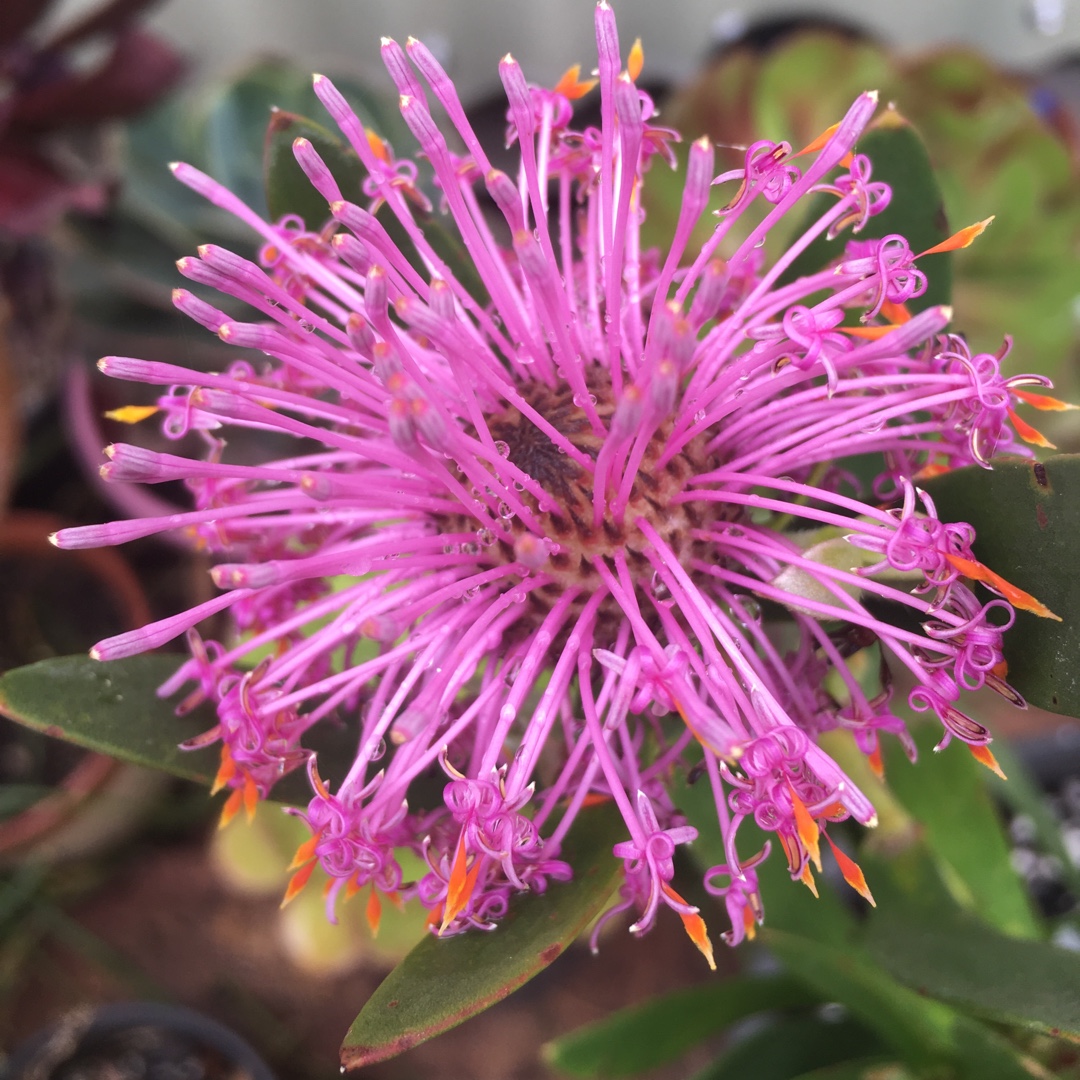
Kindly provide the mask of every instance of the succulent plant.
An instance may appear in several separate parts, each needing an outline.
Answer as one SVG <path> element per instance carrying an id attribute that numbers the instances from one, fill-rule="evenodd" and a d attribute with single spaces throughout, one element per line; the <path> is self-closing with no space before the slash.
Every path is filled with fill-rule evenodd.
<path id="1" fill-rule="evenodd" d="M 997 349 L 996 328 L 1006 324 L 1023 347 L 1012 354 L 1011 363 L 1051 375 L 1065 396 L 1077 395 L 1076 376 L 1068 362 L 1077 348 L 1077 330 L 1072 301 L 1080 292 L 1080 189 L 1070 148 L 1032 106 L 1032 81 L 1008 74 L 975 52 L 953 47 L 907 58 L 876 44 L 829 32 L 802 32 L 790 35 L 763 52 L 744 46 L 725 51 L 700 77 L 665 103 L 664 120 L 691 137 L 704 133 L 721 144 L 740 145 L 762 136 L 802 146 L 828 125 L 855 93 L 874 87 L 914 125 L 927 144 L 952 229 L 998 215 L 978 244 L 956 256 L 953 299 L 957 324 L 980 348 Z M 663 204 L 649 206 L 654 219 L 666 216 Z"/>
<path id="2" fill-rule="evenodd" d="M 6 0 L 0 12 L 0 229 L 17 237 L 40 232 L 68 209 L 97 210 L 103 206 L 113 181 L 104 126 L 106 122 L 135 115 L 159 99 L 177 80 L 184 66 L 176 53 L 157 37 L 137 27 L 134 22 L 148 5 L 147 0 L 114 0 L 54 36 L 46 37 L 40 25 L 54 6 L 51 0 Z"/>

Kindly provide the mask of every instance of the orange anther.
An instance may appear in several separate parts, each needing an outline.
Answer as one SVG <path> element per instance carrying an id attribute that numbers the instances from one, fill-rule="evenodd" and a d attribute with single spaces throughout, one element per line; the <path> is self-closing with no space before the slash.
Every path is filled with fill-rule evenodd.
<path id="1" fill-rule="evenodd" d="M 256 809 L 259 799 L 259 793 L 257 785 L 250 775 L 245 773 L 243 789 L 243 804 L 246 817 L 249 823 L 254 820 Z"/>
<path id="2" fill-rule="evenodd" d="M 385 142 L 377 133 L 370 129 L 365 129 L 365 134 L 369 146 L 377 158 L 385 163 L 389 163 L 390 159 L 389 151 Z"/>
<path id="3" fill-rule="evenodd" d="M 373 938 L 377 937 L 381 920 L 382 906 L 378 892 L 374 885 L 372 885 L 369 898 L 365 910 L 365 917 L 371 932 Z"/>
<path id="4" fill-rule="evenodd" d="M 231 755 L 228 746 L 223 746 L 221 752 L 221 763 L 211 788 L 210 794 L 214 795 L 224 788 L 235 775 L 237 770 L 235 762 Z"/>
<path id="5" fill-rule="evenodd" d="M 303 889 L 311 877 L 317 863 L 312 861 L 295 873 L 291 878 L 280 906 L 283 908 L 291 902 Z"/>
<path id="6" fill-rule="evenodd" d="M 839 122 L 829 127 L 802 149 L 791 156 L 798 157 L 811 153 L 815 153 L 822 149 L 828 142 L 839 128 L 840 124 Z"/>
<path id="7" fill-rule="evenodd" d="M 315 850 L 319 840 L 320 834 L 314 834 L 302 843 L 298 848 L 288 868 L 290 872 L 295 870 L 309 862 L 315 855 Z"/>
<path id="8" fill-rule="evenodd" d="M 747 939 L 754 940 L 756 936 L 757 924 L 756 917 L 750 906 L 749 904 L 743 907 L 742 914 L 744 926 L 744 931 Z"/>
<path id="9" fill-rule="evenodd" d="M 1050 397 L 1046 394 L 1035 394 L 1028 390 L 1013 388 L 1013 392 L 1021 401 L 1025 402 L 1033 408 L 1041 409 L 1045 413 L 1064 413 L 1070 409 L 1080 408 L 1080 405 L 1075 405 L 1070 402 L 1059 401 L 1054 397 Z"/>
<path id="10" fill-rule="evenodd" d="M 928 464 L 916 473 L 913 478 L 916 481 L 928 480 L 946 474 L 951 471 L 952 467 L 944 464 Z"/>
<path id="11" fill-rule="evenodd" d="M 789 785 L 796 828 L 799 838 L 818 871 L 821 872 L 821 860 L 819 840 L 820 832 L 817 824 L 807 808 L 793 788 Z"/>
<path id="12" fill-rule="evenodd" d="M 1030 594 L 1013 585 L 1005 579 L 980 563 L 951 553 L 946 553 L 945 558 L 966 577 L 983 582 L 997 591 L 1015 607 L 1028 611 L 1041 617 L 1062 621 L 1056 614 Z"/>
<path id="13" fill-rule="evenodd" d="M 636 81 L 640 75 L 643 68 L 644 60 L 644 54 L 641 39 L 637 37 L 629 53 L 627 64 L 627 72 L 632 80 Z"/>
<path id="14" fill-rule="evenodd" d="M 239 811 L 243 803 L 243 791 L 238 788 L 233 790 L 224 804 L 218 825 L 219 829 L 225 828 L 233 819 Z"/>
<path id="15" fill-rule="evenodd" d="M 885 772 L 884 765 L 880 745 L 876 745 L 867 757 L 868 763 L 872 771 L 878 779 L 883 779 Z"/>
<path id="16" fill-rule="evenodd" d="M 826 838 L 832 850 L 845 881 L 869 903 L 876 908 L 876 903 L 871 893 L 862 870 L 856 862 L 839 849 L 826 833 Z"/>
<path id="17" fill-rule="evenodd" d="M 920 253 L 917 257 L 956 250 L 968 247 L 989 225 L 994 219 L 993 215 L 988 218 L 960 230 L 938 244 Z"/>
<path id="18" fill-rule="evenodd" d="M 353 897 L 362 889 L 358 879 L 358 874 L 354 872 L 346 881 L 344 889 L 344 899 L 347 901 Z"/>
<path id="19" fill-rule="evenodd" d="M 1003 780 L 1007 780 L 1007 778 L 989 747 L 990 746 L 984 745 L 967 744 L 972 755 L 976 760 L 994 773 Z"/>
<path id="20" fill-rule="evenodd" d="M 897 324 L 885 324 L 883 325 L 848 327 L 836 327 L 838 331 L 852 336 L 868 340 L 877 340 L 899 328 Z"/>
<path id="21" fill-rule="evenodd" d="M 611 801 L 612 797 L 601 793 L 594 792 L 586 794 L 580 805 L 584 808 L 605 804 Z"/>
<path id="22" fill-rule="evenodd" d="M 555 92 L 571 100 L 579 99 L 589 92 L 597 83 L 596 79 L 580 80 L 581 64 L 575 64 L 567 70 L 553 88 Z"/>
<path id="23" fill-rule="evenodd" d="M 819 898 L 819 894 L 809 863 L 804 868 L 800 878 L 802 882 L 811 892 L 815 898 Z"/>
<path id="24" fill-rule="evenodd" d="M 1021 400 L 1037 409 L 1044 411 L 1066 411 L 1080 409 L 1077 405 L 1065 402 L 1053 397 L 1035 393 L 1017 388 L 1013 388 L 1012 393 Z"/>
<path id="25" fill-rule="evenodd" d="M 693 943 L 705 958 L 711 970 L 716 971 L 716 966 L 712 944 L 708 934 L 706 924 L 699 914 L 695 910 L 690 913 L 678 912 L 686 932 Z M 691 906 L 672 888 L 665 882 L 662 886 L 663 892 L 672 900 L 681 905 Z"/>
<path id="26" fill-rule="evenodd" d="M 1055 445 L 1048 440 L 1042 433 L 1022 419 L 1014 410 L 1010 409 L 1009 416 L 1018 435 L 1027 443 L 1048 449 L 1056 449 Z"/>
<path id="27" fill-rule="evenodd" d="M 466 906 L 475 888 L 482 862 L 480 857 L 475 858 L 471 867 L 467 868 L 467 855 L 464 832 L 460 836 L 448 883 L 447 896 L 439 931 L 440 935 L 444 933 L 450 924 Z"/>
<path id="28" fill-rule="evenodd" d="M 904 304 L 900 303 L 896 303 L 886 299 L 882 303 L 880 309 L 881 314 L 891 323 L 895 325 L 903 324 L 909 321 L 912 317 L 910 312 Z"/>

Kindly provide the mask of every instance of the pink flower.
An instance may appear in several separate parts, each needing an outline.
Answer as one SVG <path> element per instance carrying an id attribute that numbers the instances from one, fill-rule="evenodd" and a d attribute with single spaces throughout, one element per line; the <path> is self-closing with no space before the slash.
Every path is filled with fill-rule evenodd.
<path id="1" fill-rule="evenodd" d="M 726 900 L 735 944 L 763 917 L 752 859 L 739 854 L 739 823 L 749 816 L 776 836 L 792 877 L 812 885 L 820 832 L 836 820 L 876 821 L 871 803 L 816 743 L 820 732 L 843 727 L 876 762 L 879 733 L 907 735 L 889 710 L 890 686 L 869 697 L 846 668 L 849 653 L 872 643 L 913 681 L 912 704 L 938 713 L 945 735 L 982 748 L 990 736 L 955 707 L 961 688 L 988 682 L 1006 693 L 994 608 L 1012 618 L 1007 601 L 979 602 L 959 578 L 975 574 L 999 591 L 1012 588 L 973 560 L 969 527 L 944 525 L 914 483 L 918 471 L 981 460 L 1007 441 L 1013 383 L 947 331 L 950 311 L 934 307 L 903 321 L 900 305 L 926 288 L 902 238 L 837 244 L 839 265 L 783 285 L 782 273 L 817 234 L 855 231 L 891 197 L 855 144 L 877 108 L 869 92 L 807 153 L 756 142 L 742 168 L 719 177 L 733 194 L 703 247 L 690 247 L 717 175 L 707 139 L 691 144 L 679 222 L 668 252 L 641 250 L 642 188 L 656 149 L 668 139 L 622 64 L 613 14 L 604 1 L 596 9 L 602 127 L 575 132 L 568 95 L 584 92 L 574 76 L 552 91 L 533 88 L 510 56 L 500 66 L 521 166 L 515 178 L 494 169 L 469 126 L 451 81 L 420 42 L 382 46 L 402 107 L 487 296 L 471 296 L 418 225 L 415 167 L 368 134 L 328 79 L 315 77 L 316 92 L 369 172 L 363 192 L 343 192 L 309 143 L 298 139 L 295 156 L 328 203 L 327 225 L 317 236 L 261 219 L 207 176 L 179 164 L 178 178 L 249 225 L 265 243 L 261 267 L 213 246 L 180 263 L 183 275 L 249 303 L 254 318 L 241 323 L 181 290 L 177 305 L 248 356 L 219 375 L 115 356 L 100 362 L 109 376 L 162 385 L 166 432 L 197 431 L 207 450 L 200 461 L 116 444 L 102 472 L 118 480 L 185 480 L 195 508 L 169 518 L 62 531 L 61 547 L 115 543 L 167 529 L 191 529 L 216 556 L 217 598 L 183 615 L 96 646 L 101 660 L 132 654 L 190 631 L 195 655 L 168 688 L 186 680 L 217 704 L 232 810 L 306 758 L 305 733 L 327 721 L 353 726 L 358 750 L 346 779 L 331 793 L 309 762 L 313 792 L 298 884 L 320 864 L 338 888 L 419 897 L 439 933 L 494 926 L 516 891 L 540 891 L 568 876 L 559 845 L 583 805 L 613 799 L 628 835 L 613 849 L 627 876 L 616 910 L 633 909 L 638 933 L 670 907 L 709 956 L 703 921 L 672 887 L 674 850 L 695 838 L 664 790 L 674 773 L 703 759 L 728 857 L 707 879 Z M 762 241 L 824 189 L 836 200 L 773 264 L 763 260 Z M 878 488 L 898 496 L 893 510 L 853 490 L 839 461 L 852 454 L 883 456 Z M 258 463 L 236 460 L 225 439 L 238 426 L 294 439 L 292 448 Z M 192 629 L 206 614 L 230 608 L 238 631 L 228 642 L 202 646 Z M 385 202 L 415 247 L 423 271 L 400 250 L 371 210 Z M 403 882 L 395 848 L 422 854 L 429 871 L 418 883 Z M 783 645 L 761 615 L 762 602 L 787 608 L 792 629 Z M 905 609 L 910 618 L 886 623 L 863 602 L 868 594 Z M 453 155 L 431 111 L 444 111 L 468 157 Z M 833 672 L 848 689 L 842 703 L 824 685 Z M 745 215 L 765 201 L 759 224 Z"/>

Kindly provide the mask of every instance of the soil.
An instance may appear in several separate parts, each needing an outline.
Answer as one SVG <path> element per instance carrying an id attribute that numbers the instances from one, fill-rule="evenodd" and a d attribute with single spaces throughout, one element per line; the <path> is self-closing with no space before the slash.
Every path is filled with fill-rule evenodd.
<path id="1" fill-rule="evenodd" d="M 69 931 L 41 942 L 1 1023 L 0 1042 L 8 1048 L 76 1006 L 151 996 L 187 1005 L 231 1026 L 254 1046 L 283 1080 L 338 1076 L 338 1046 L 354 1017 L 385 972 L 372 967 L 342 977 L 316 978 L 293 967 L 277 942 L 277 902 L 230 894 L 215 877 L 207 862 L 205 842 L 200 838 L 135 851 L 107 877 L 106 885 L 69 910 L 85 941 Z M 676 919 L 660 919 L 654 931 L 640 942 L 619 931 L 606 936 L 597 957 L 578 944 L 522 990 L 465 1024 L 388 1062 L 369 1067 L 358 1074 L 376 1080 L 403 1080 L 421 1075 L 429 1080 L 538 1080 L 556 1076 L 539 1058 L 543 1043 L 625 1005 L 712 977 Z M 699 1058 L 657 1078 L 683 1076 L 710 1060 L 704 1049 Z M 734 958 L 722 952 L 717 959 L 731 971 Z"/>

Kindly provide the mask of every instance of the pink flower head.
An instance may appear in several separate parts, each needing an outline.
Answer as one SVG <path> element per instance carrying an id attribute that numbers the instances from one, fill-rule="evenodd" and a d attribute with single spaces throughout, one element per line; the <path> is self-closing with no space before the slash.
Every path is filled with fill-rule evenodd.
<path id="1" fill-rule="evenodd" d="M 355 732 L 356 758 L 332 791 L 314 771 L 299 884 L 320 864 L 337 888 L 418 897 L 439 934 L 495 925 L 516 892 L 540 891 L 570 874 L 559 845 L 582 807 L 603 799 L 622 812 L 627 836 L 613 848 L 627 875 L 618 903 L 639 933 L 670 908 L 709 956 L 703 920 L 672 888 L 674 850 L 695 839 L 664 787 L 683 767 L 704 767 L 728 856 L 707 880 L 726 900 L 735 944 L 763 917 L 753 866 L 739 851 L 739 824 L 749 816 L 775 836 L 793 877 L 812 885 L 820 832 L 833 820 L 876 821 L 871 803 L 816 742 L 830 728 L 850 729 L 873 760 L 882 733 L 908 740 L 883 691 L 869 698 L 846 665 L 852 651 L 876 644 L 888 670 L 906 668 L 914 707 L 935 711 L 949 736 L 982 748 L 989 735 L 955 706 L 962 688 L 988 683 L 1005 692 L 999 638 L 1019 592 L 973 560 L 970 527 L 944 525 L 914 483 L 920 470 L 961 464 L 1008 443 L 1011 383 L 946 331 L 951 312 L 938 306 L 898 320 L 896 307 L 926 287 L 901 237 L 838 249 L 839 265 L 781 285 L 783 272 L 818 234 L 856 232 L 890 197 L 855 144 L 877 108 L 867 92 L 812 150 L 756 142 L 741 169 L 717 177 L 709 141 L 690 144 L 680 216 L 668 251 L 642 251 L 643 186 L 661 134 L 621 57 L 613 14 L 604 0 L 596 8 L 601 126 L 576 132 L 568 105 L 584 83 L 542 93 L 509 56 L 499 66 L 520 163 L 515 178 L 492 167 L 443 69 L 421 44 L 384 42 L 383 57 L 484 295 L 472 295 L 423 230 L 415 167 L 367 132 L 329 80 L 316 76 L 315 91 L 368 171 L 363 191 L 343 191 L 309 142 L 297 140 L 296 157 L 327 203 L 327 225 L 317 234 L 262 219 L 207 176 L 180 164 L 177 177 L 252 228 L 264 243 L 262 266 L 210 246 L 180 266 L 185 275 L 249 303 L 251 318 L 239 322 L 181 290 L 176 303 L 246 357 L 219 375 L 114 356 L 100 362 L 107 375 L 166 386 L 166 429 L 197 429 L 207 450 L 201 460 L 113 445 L 105 475 L 131 481 L 185 480 L 195 507 L 166 518 L 62 531 L 61 547 L 114 543 L 168 529 L 187 529 L 215 554 L 217 597 L 190 611 L 96 646 L 101 660 L 133 654 L 181 636 L 207 615 L 230 609 L 236 631 L 224 642 L 201 644 L 179 675 L 218 706 L 226 785 L 265 798 L 277 777 L 312 757 L 304 739 L 318 724 L 346 724 Z M 897 506 L 855 492 L 839 459 L 876 453 Z M 827 210 L 769 264 L 761 246 L 774 226 L 798 219 L 822 190 L 834 196 Z M 227 443 L 236 427 L 274 433 L 281 456 L 240 460 Z M 731 194 L 704 246 L 691 245 L 716 180 Z M 411 848 L 429 867 L 418 883 L 402 881 L 394 849 Z M 792 629 L 782 643 L 761 617 L 762 602 L 787 608 Z M 406 256 L 373 211 L 384 203 L 415 250 Z M 974 575 L 1008 598 L 985 603 L 959 581 Z M 884 622 L 867 596 L 906 610 L 906 618 Z M 847 690 L 843 701 L 825 683 L 835 673 Z"/>

